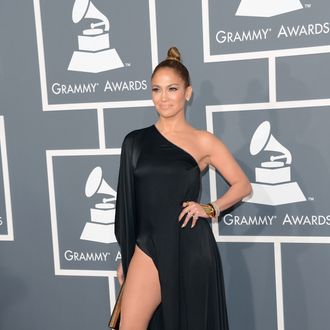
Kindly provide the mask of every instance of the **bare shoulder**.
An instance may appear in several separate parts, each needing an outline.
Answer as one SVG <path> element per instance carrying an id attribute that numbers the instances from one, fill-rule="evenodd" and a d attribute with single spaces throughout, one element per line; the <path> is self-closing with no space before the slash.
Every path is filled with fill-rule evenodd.
<path id="1" fill-rule="evenodd" d="M 206 130 L 202 130 L 194 128 L 194 133 L 196 140 L 201 147 L 205 150 L 212 150 L 213 148 L 217 148 L 221 147 L 225 148 L 225 146 L 223 142 L 216 136 L 212 133 Z"/>

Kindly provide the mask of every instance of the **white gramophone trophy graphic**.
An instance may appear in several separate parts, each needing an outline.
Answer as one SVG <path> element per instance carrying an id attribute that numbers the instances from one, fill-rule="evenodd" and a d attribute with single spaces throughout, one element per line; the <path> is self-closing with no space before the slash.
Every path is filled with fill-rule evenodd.
<path id="1" fill-rule="evenodd" d="M 96 167 L 90 172 L 85 185 L 85 193 L 86 197 L 91 197 L 95 194 L 103 194 L 114 197 L 102 198 L 102 203 L 97 203 L 90 211 L 91 222 L 87 222 L 79 239 L 103 243 L 112 243 L 116 242 L 114 230 L 115 208 L 115 203 L 110 203 L 115 201 L 117 194 L 115 190 L 111 188 L 103 178 L 101 167 Z"/>
<path id="2" fill-rule="evenodd" d="M 299 0 L 242 0 L 236 12 L 236 16 L 241 16 L 264 17 L 271 17 L 282 14 L 297 10 L 304 8 Z"/>
<path id="3" fill-rule="evenodd" d="M 268 205 L 279 205 L 305 201 L 307 201 L 297 182 L 291 182 L 291 170 L 292 156 L 289 150 L 279 143 L 271 133 L 271 126 L 269 121 L 264 121 L 259 125 L 254 133 L 250 143 L 250 154 L 254 156 L 264 151 L 275 152 L 280 154 L 278 155 L 270 155 L 270 161 L 262 162 L 260 167 L 255 167 L 255 178 L 256 183 L 252 183 L 253 195 L 244 199 L 244 202 Z"/>
<path id="4" fill-rule="evenodd" d="M 74 23 L 78 23 L 83 19 L 87 18 L 100 21 L 99 22 L 91 23 L 90 28 L 82 31 L 82 35 L 78 35 L 78 46 L 79 50 L 74 52 L 68 67 L 68 71 L 75 71 L 95 73 L 111 70 L 123 67 L 124 65 L 115 48 L 110 48 L 109 32 L 110 28 L 110 24 L 108 18 L 98 10 L 90 0 L 75 0 L 72 13 L 72 19 Z"/>

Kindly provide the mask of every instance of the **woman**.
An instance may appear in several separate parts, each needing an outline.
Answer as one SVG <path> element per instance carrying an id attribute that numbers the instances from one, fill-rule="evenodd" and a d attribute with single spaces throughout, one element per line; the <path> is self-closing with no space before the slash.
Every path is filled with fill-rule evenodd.
<path id="1" fill-rule="evenodd" d="M 117 193 L 115 227 L 116 237 L 121 248 L 122 260 L 118 267 L 118 277 L 121 285 L 125 277 L 125 287 L 123 291 L 120 330 L 129 330 L 228 330 L 228 324 L 221 261 L 216 242 L 207 219 L 213 217 L 218 217 L 220 212 L 238 202 L 251 191 L 250 183 L 224 144 L 211 133 L 195 129 L 186 122 L 184 114 L 185 105 L 192 95 L 189 74 L 186 68 L 180 61 L 180 52 L 174 46 L 168 50 L 168 57 L 156 67 L 151 77 L 152 87 L 152 98 L 159 117 L 158 121 L 152 126 L 130 132 L 123 141 Z M 208 165 L 213 165 L 231 186 L 225 194 L 209 205 L 201 204 L 197 201 L 200 190 L 200 175 Z"/>

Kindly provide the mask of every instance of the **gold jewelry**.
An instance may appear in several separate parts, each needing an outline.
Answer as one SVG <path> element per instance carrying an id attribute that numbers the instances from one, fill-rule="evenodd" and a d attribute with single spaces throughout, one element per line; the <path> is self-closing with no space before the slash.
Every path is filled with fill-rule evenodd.
<path id="1" fill-rule="evenodd" d="M 221 212 L 219 206 L 214 202 L 210 202 L 212 203 L 205 204 L 201 204 L 202 207 L 207 215 L 212 218 L 218 218 Z"/>
<path id="2" fill-rule="evenodd" d="M 215 211 L 215 217 L 217 218 L 219 217 L 221 212 L 219 206 L 214 202 L 209 203 L 212 205 Z"/>
<path id="3" fill-rule="evenodd" d="M 212 204 L 208 203 L 210 204 L 201 204 L 202 207 L 207 215 L 212 218 L 215 217 L 216 211 Z"/>

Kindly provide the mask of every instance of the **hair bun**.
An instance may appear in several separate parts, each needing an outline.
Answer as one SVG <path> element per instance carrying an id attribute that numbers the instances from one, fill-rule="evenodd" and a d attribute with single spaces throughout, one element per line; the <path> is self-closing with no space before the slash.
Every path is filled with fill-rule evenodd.
<path id="1" fill-rule="evenodd" d="M 167 58 L 165 59 L 170 60 L 175 60 L 179 62 L 181 62 L 181 55 L 179 51 L 176 47 L 173 47 L 169 48 L 169 49 L 167 53 Z"/>

